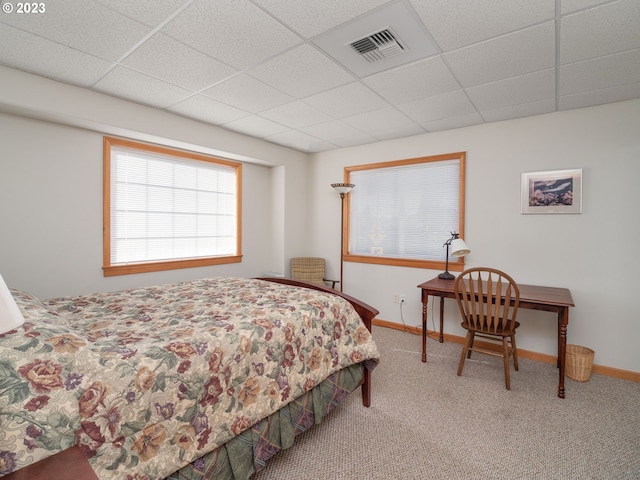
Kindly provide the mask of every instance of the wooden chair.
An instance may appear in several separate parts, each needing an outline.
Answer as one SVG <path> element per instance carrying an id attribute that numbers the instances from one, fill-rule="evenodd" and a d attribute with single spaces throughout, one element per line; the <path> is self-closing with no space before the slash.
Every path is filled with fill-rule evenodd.
<path id="1" fill-rule="evenodd" d="M 503 357 L 506 389 L 510 390 L 510 374 L 509 357 L 512 356 L 515 370 L 518 371 L 518 364 L 515 334 L 519 324 L 516 320 L 520 296 L 519 289 L 515 281 L 505 273 L 493 268 L 480 267 L 467 269 L 456 278 L 454 288 L 456 298 L 463 321 L 461 325 L 467 330 L 466 340 L 462 351 L 457 376 L 461 375 L 466 357 L 470 358 L 472 351 L 490 355 Z M 489 345 L 474 345 L 476 337 L 489 341 Z M 489 348 L 493 345 L 500 344 L 500 349 Z"/>
<path id="2" fill-rule="evenodd" d="M 332 288 L 335 288 L 335 284 L 340 282 L 338 280 L 332 280 L 325 278 L 325 259 L 320 257 L 295 257 L 291 259 L 291 275 L 293 279 L 306 281 L 325 286 L 330 283 Z"/>

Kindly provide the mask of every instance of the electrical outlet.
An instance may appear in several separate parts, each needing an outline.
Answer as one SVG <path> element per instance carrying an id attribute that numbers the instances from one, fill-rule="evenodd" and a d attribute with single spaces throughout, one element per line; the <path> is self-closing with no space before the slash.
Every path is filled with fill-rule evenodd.
<path id="1" fill-rule="evenodd" d="M 393 303 L 399 303 L 399 294 L 397 293 L 393 293 Z"/>
<path id="2" fill-rule="evenodd" d="M 400 303 L 402 303 L 406 302 L 406 296 L 405 294 L 401 294 L 400 297 Z"/>

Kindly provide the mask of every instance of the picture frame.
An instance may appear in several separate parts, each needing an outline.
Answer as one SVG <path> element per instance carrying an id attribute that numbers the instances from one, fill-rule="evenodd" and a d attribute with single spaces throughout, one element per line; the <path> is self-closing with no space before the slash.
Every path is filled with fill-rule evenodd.
<path id="1" fill-rule="evenodd" d="M 562 170 L 531 172 L 521 173 L 521 214 L 556 214 L 561 213 L 578 214 L 582 213 L 582 169 L 568 169 Z"/>

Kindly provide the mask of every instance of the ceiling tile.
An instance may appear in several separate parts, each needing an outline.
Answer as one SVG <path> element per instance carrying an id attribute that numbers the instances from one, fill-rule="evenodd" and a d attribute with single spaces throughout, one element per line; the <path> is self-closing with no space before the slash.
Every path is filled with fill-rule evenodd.
<path id="1" fill-rule="evenodd" d="M 265 138 L 265 140 L 278 144 L 284 145 L 299 150 L 305 151 L 311 153 L 335 149 L 336 146 L 332 144 L 298 131 L 290 130 L 290 131 L 278 134 Z"/>
<path id="2" fill-rule="evenodd" d="M 254 77 L 283 92 L 298 98 L 309 96 L 350 82 L 354 80 L 352 76 L 314 48 L 305 44 L 297 47 L 272 59 L 248 72 Z"/>
<path id="3" fill-rule="evenodd" d="M 399 105 L 398 108 L 410 118 L 419 123 L 452 117 L 457 117 L 473 113 L 476 111 L 463 90 L 454 91 L 420 100 Z"/>
<path id="4" fill-rule="evenodd" d="M 253 0 L 258 4 L 285 23 L 305 38 L 309 38 L 350 20 L 374 8 L 387 2 L 389 0 L 324 0 L 320 2 L 310 1 L 270 0 Z"/>
<path id="5" fill-rule="evenodd" d="M 155 27 L 164 21 L 185 4 L 189 4 L 190 0 L 163 0 L 160 2 L 157 0 L 138 0 L 134 1 L 128 0 L 92 0 L 114 11 L 118 12 L 132 19 L 149 26 Z"/>
<path id="6" fill-rule="evenodd" d="M 385 107 L 387 104 L 382 98 L 363 85 L 358 82 L 355 82 L 321 93 L 305 98 L 304 101 L 318 110 L 337 118 L 353 115 Z"/>
<path id="7" fill-rule="evenodd" d="M 555 29 L 553 21 L 546 23 L 455 51 L 444 55 L 445 59 L 456 77 L 464 87 L 473 86 L 549 68 L 555 66 Z"/>
<path id="8" fill-rule="evenodd" d="M 288 103 L 296 99 L 281 92 L 266 84 L 261 82 L 246 74 L 241 74 L 233 77 L 201 92 L 202 94 L 223 102 L 233 105 L 247 111 L 256 113 Z"/>
<path id="9" fill-rule="evenodd" d="M 77 0 L 73 2 L 57 2 L 47 4 L 46 14 L 19 15 L 21 14 L 0 15 L 0 22 L 17 27 L 26 31 L 106 60 L 117 60 L 137 42 L 141 40 L 151 31 L 149 27 L 128 18 L 89 0 Z"/>
<path id="10" fill-rule="evenodd" d="M 379 131 L 376 135 L 377 138 L 381 140 L 391 140 L 393 139 L 409 137 L 426 133 L 426 132 L 423 128 L 416 124 L 412 124 L 407 126 L 392 128 L 388 128 L 382 131 Z"/>
<path id="11" fill-rule="evenodd" d="M 571 13 L 580 10 L 584 10 L 600 4 L 607 3 L 612 0 L 561 0 L 561 14 L 563 15 Z"/>
<path id="12" fill-rule="evenodd" d="M 461 128 L 484 123 L 483 119 L 477 112 L 457 117 L 453 117 L 420 123 L 420 125 L 428 131 L 433 132 Z"/>
<path id="13" fill-rule="evenodd" d="M 511 106 L 493 110 L 489 110 L 481 112 L 484 119 L 489 122 L 493 122 L 531 116 L 548 113 L 552 112 L 556 110 L 556 103 L 555 99 L 548 99 L 530 103 Z"/>
<path id="14" fill-rule="evenodd" d="M 585 92 L 640 82 L 640 49 L 631 51 L 562 66 L 560 68 L 559 95 L 565 95 Z"/>
<path id="15" fill-rule="evenodd" d="M 555 18 L 555 0 L 448 0 L 410 0 L 410 2 L 431 33 L 433 37 L 444 51 L 449 51 L 505 34 Z"/>
<path id="16" fill-rule="evenodd" d="M 243 118 L 226 123 L 222 126 L 226 128 L 255 137 L 262 138 L 284 132 L 289 130 L 289 128 L 277 123 L 255 115 L 251 115 Z"/>
<path id="17" fill-rule="evenodd" d="M 561 25 L 560 63 L 564 65 L 570 63 L 602 56 L 640 47 L 640 0 L 621 0 L 561 18 Z"/>
<path id="18" fill-rule="evenodd" d="M 379 141 L 378 139 L 372 136 L 363 133 L 358 134 L 353 136 L 344 137 L 339 139 L 332 140 L 334 141 L 330 142 L 342 148 L 362 145 L 373 143 Z"/>
<path id="19" fill-rule="evenodd" d="M 170 107 L 168 110 L 212 124 L 219 125 L 239 119 L 249 115 L 248 113 L 229 105 L 222 103 L 201 95 L 194 95 Z"/>
<path id="20" fill-rule="evenodd" d="M 552 99 L 556 97 L 555 69 L 551 68 L 542 71 L 468 88 L 466 92 L 476 108 L 480 110 L 489 110 L 547 99 Z"/>
<path id="21" fill-rule="evenodd" d="M 434 57 L 412 64 L 370 76 L 362 80 L 370 88 L 392 103 L 403 103 L 428 97 L 460 89 L 459 84 L 440 56 Z"/>
<path id="22" fill-rule="evenodd" d="M 334 120 L 303 128 L 300 130 L 317 138 L 331 142 L 340 138 L 357 136 L 362 135 L 362 132 L 349 125 L 339 120 Z"/>
<path id="23" fill-rule="evenodd" d="M 161 33 L 157 33 L 146 41 L 125 59 L 122 63 L 134 69 L 176 85 L 193 90 L 199 90 L 234 74 L 237 70 L 218 61 Z"/>
<path id="24" fill-rule="evenodd" d="M 9 67 L 36 74 L 62 82 L 83 87 L 89 87 L 96 83 L 111 67 L 110 63 L 74 49 L 27 33 L 9 26 L 0 24 L 0 59 L 2 64 Z M 16 48 L 17 44 L 21 48 Z"/>
<path id="25" fill-rule="evenodd" d="M 197 0 L 163 28 L 163 32 L 206 54 L 238 69 L 248 68 L 301 42 L 300 38 L 258 7 L 247 0 Z"/>
<path id="26" fill-rule="evenodd" d="M 295 101 L 263 112 L 259 115 L 292 128 L 299 128 L 328 121 L 332 118 L 324 113 L 317 110 L 301 101 Z"/>
<path id="27" fill-rule="evenodd" d="M 180 101 L 193 93 L 187 90 L 135 71 L 129 69 L 125 67 L 117 67 L 111 71 L 96 84 L 94 88 L 98 91 L 111 95 L 143 104 L 161 108 L 165 108 Z"/>
<path id="28" fill-rule="evenodd" d="M 640 82 L 631 84 L 599 90 L 586 92 L 571 95 L 561 96 L 559 100 L 559 109 L 564 110 L 573 109 L 591 106 L 640 98 Z"/>
<path id="29" fill-rule="evenodd" d="M 415 128 L 417 125 L 394 107 L 385 107 L 385 108 L 343 118 L 342 121 L 363 132 L 374 136 L 377 138 L 384 133 L 385 130 L 394 130 Z"/>

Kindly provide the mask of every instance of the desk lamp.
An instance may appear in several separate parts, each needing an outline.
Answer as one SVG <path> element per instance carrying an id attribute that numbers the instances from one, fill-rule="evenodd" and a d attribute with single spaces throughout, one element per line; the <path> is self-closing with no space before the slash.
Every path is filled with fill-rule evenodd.
<path id="1" fill-rule="evenodd" d="M 12 295 L 0 274 L 0 334 L 15 329 L 24 323 L 24 319 Z"/>
<path id="2" fill-rule="evenodd" d="M 470 249 L 464 241 L 464 240 L 459 238 L 459 234 L 451 231 L 451 238 L 446 241 L 442 246 L 446 246 L 446 257 L 445 272 L 438 275 L 438 278 L 448 280 L 452 280 L 456 277 L 454 275 L 448 272 L 448 260 L 450 255 L 449 250 L 451 247 L 451 256 L 456 257 L 461 257 L 466 255 L 470 253 Z"/>

